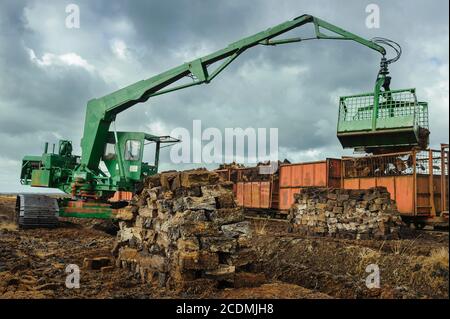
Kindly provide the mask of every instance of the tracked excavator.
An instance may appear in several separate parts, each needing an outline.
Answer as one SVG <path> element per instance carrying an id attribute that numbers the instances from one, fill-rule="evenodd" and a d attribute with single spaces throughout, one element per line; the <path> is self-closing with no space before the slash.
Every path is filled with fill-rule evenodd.
<path id="1" fill-rule="evenodd" d="M 235 42 L 222 49 L 121 89 L 104 97 L 90 100 L 87 104 L 83 136 L 81 142 L 82 156 L 72 154 L 72 141 L 60 140 L 56 150 L 49 151 L 47 142 L 41 156 L 27 156 L 23 157 L 20 179 L 22 184 L 31 186 L 58 189 L 71 196 L 59 199 L 42 195 L 22 194 L 17 197 L 16 211 L 17 221 L 20 227 L 56 227 L 59 217 L 98 218 L 111 218 L 116 210 L 126 205 L 128 201 L 113 202 L 109 200 L 122 192 L 137 192 L 144 178 L 157 173 L 160 150 L 164 144 L 179 142 L 170 136 L 157 136 L 141 132 L 119 132 L 114 129 L 116 116 L 137 104 L 145 102 L 153 97 L 193 86 L 211 82 L 228 66 L 247 50 L 259 46 L 275 46 L 302 42 L 313 39 L 353 41 L 381 54 L 380 70 L 377 77 L 374 92 L 341 98 L 338 125 L 338 138 L 344 147 L 359 148 L 374 152 L 383 152 L 392 148 L 404 148 L 423 147 L 428 143 L 427 128 L 423 121 L 427 108 L 426 103 L 417 102 L 414 89 L 392 91 L 390 87 L 388 65 L 398 59 L 401 52 L 395 42 L 380 38 L 367 40 L 311 15 L 303 15 Z M 315 36 L 309 38 L 293 37 L 280 37 L 286 32 L 312 24 Z M 156 146 L 153 166 L 143 161 L 144 149 L 150 142 Z M 397 56 L 387 60 L 385 45 L 395 49 Z M 106 170 L 102 170 L 102 161 Z"/>

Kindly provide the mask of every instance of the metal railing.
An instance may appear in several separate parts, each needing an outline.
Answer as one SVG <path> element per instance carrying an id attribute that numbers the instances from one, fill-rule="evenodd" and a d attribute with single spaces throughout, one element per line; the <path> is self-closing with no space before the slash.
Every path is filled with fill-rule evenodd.
<path id="1" fill-rule="evenodd" d="M 370 93 L 340 97 L 339 118 L 339 123 L 346 122 L 350 122 L 368 120 L 372 120 L 375 112 L 376 114 L 376 119 L 398 118 L 399 117 L 413 116 L 415 125 L 428 129 L 428 105 L 424 102 L 418 102 L 415 93 L 415 89 L 408 89 L 404 90 L 393 90 L 385 92 L 380 92 L 379 99 L 378 109 L 374 110 L 374 106 L 375 98 L 374 93 Z"/>
<path id="2" fill-rule="evenodd" d="M 446 150 L 435 150 L 415 151 L 378 155 L 359 157 L 347 157 L 342 159 L 342 172 L 343 178 L 376 177 L 421 174 L 428 175 L 431 171 L 433 175 L 442 175 L 443 171 L 448 177 L 448 149 Z"/>

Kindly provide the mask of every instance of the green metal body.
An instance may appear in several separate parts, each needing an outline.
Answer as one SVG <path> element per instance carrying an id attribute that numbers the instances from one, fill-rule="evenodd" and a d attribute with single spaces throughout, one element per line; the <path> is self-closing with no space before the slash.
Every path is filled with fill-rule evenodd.
<path id="1" fill-rule="evenodd" d="M 378 52 L 384 57 L 386 53 L 385 49 L 379 45 L 310 15 L 303 15 L 235 42 L 220 50 L 208 55 L 183 64 L 145 80 L 140 81 L 101 98 L 90 100 L 87 105 L 83 136 L 81 141 L 82 157 L 71 155 L 71 144 L 67 141 L 61 141 L 65 146 L 70 145 L 70 152 L 60 150 L 57 154 L 47 153 L 47 145 L 42 156 L 26 156 L 23 160 L 21 176 L 22 183 L 38 187 L 57 188 L 77 198 L 104 201 L 113 195 L 115 191 L 133 191 L 144 177 L 157 172 L 158 164 L 151 167 L 141 162 L 142 157 L 130 160 L 126 158 L 126 141 L 131 139 L 139 142 L 142 149 L 145 140 L 158 143 L 157 152 L 159 156 L 159 145 L 164 141 L 157 137 L 135 132 L 111 132 L 110 127 L 117 115 L 138 103 L 144 102 L 152 97 L 192 86 L 210 82 L 240 55 L 248 49 L 259 45 L 272 46 L 300 42 L 307 39 L 293 38 L 277 39 L 280 35 L 307 24 L 313 24 L 316 39 L 346 40 L 354 41 Z M 112 141 L 116 142 L 114 157 L 104 158 L 106 145 Z M 103 159 L 109 174 L 105 174 L 99 167 Z M 191 79 L 190 83 L 180 83 L 185 78 Z"/>
<path id="2" fill-rule="evenodd" d="M 118 191 L 126 191 L 133 192 L 138 184 L 147 176 L 155 175 L 158 171 L 159 157 L 161 144 L 178 142 L 178 140 L 165 136 L 161 137 L 139 132 L 109 132 L 104 142 L 102 160 L 108 171 L 104 172 L 99 168 L 94 170 L 81 169 L 80 156 L 72 155 L 71 141 L 60 141 L 59 151 L 55 153 L 48 153 L 46 147 L 42 156 L 25 156 L 22 161 L 21 178 L 21 183 L 35 187 L 57 188 L 74 197 L 95 199 L 104 202 Z M 154 158 L 146 159 L 153 162 L 153 165 L 143 161 L 144 157 L 144 148 L 150 143 L 155 143 Z"/>

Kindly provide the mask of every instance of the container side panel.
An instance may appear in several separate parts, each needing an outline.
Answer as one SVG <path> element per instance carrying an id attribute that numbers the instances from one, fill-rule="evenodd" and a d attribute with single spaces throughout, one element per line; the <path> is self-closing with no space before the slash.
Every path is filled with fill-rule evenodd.
<path id="1" fill-rule="evenodd" d="M 374 187 L 376 187 L 376 179 L 374 178 L 361 178 L 360 183 L 360 189 L 368 189 Z"/>
<path id="2" fill-rule="evenodd" d="M 414 215 L 414 193 L 413 176 L 408 174 L 408 176 L 380 177 L 375 180 L 375 178 L 358 178 L 344 179 L 344 183 L 343 187 L 346 189 L 366 189 L 377 186 L 383 186 L 387 188 L 391 195 L 391 198 L 396 201 L 399 212 L 403 215 Z"/>
<path id="3" fill-rule="evenodd" d="M 436 212 L 439 213 L 442 211 L 441 202 L 441 195 L 442 197 L 441 191 L 442 193 L 441 186 L 441 176 L 439 175 L 435 175 L 433 180 L 434 188 L 434 199 Z"/>
<path id="4" fill-rule="evenodd" d="M 303 180 L 301 185 L 295 185 L 298 186 L 302 186 L 307 187 L 314 186 L 314 164 L 304 164 L 303 169 Z"/>
<path id="5" fill-rule="evenodd" d="M 427 215 L 431 214 L 430 189 L 429 191 L 429 176 L 427 175 L 421 175 L 417 176 L 417 214 L 420 215 Z"/>
<path id="6" fill-rule="evenodd" d="M 291 168 L 292 166 L 288 165 L 290 166 L 281 166 L 280 171 L 280 179 L 279 177 L 280 183 L 280 187 L 289 187 L 291 183 Z"/>
<path id="7" fill-rule="evenodd" d="M 261 182 L 260 191 L 260 208 L 270 208 L 271 205 L 270 200 L 270 182 Z"/>
<path id="8" fill-rule="evenodd" d="M 291 166 L 291 175 L 292 173 L 290 187 L 302 185 L 303 173 L 303 167 L 305 167 L 301 164 L 297 165 Z"/>
<path id="9" fill-rule="evenodd" d="M 392 200 L 395 200 L 397 196 L 396 191 L 397 193 L 395 185 L 396 184 L 395 177 L 393 176 L 389 176 L 387 177 L 383 177 L 377 178 L 377 186 L 379 186 L 386 187 L 389 193 Z"/>
<path id="10" fill-rule="evenodd" d="M 294 194 L 298 193 L 300 190 L 300 188 L 282 188 L 284 189 L 280 189 L 280 210 L 286 211 L 290 209 L 294 202 Z"/>
<path id="11" fill-rule="evenodd" d="M 237 196 L 236 194 L 237 202 L 238 206 L 243 206 L 244 204 L 244 184 L 241 182 L 240 182 L 236 184 L 237 190 Z"/>
<path id="12" fill-rule="evenodd" d="M 358 178 L 352 178 L 350 179 L 344 179 L 343 184 L 343 188 L 346 189 L 360 189 L 359 184 L 360 179 Z"/>
<path id="13" fill-rule="evenodd" d="M 403 215 L 411 216 L 414 215 L 414 179 L 412 175 L 407 176 L 397 176 L 395 179 L 396 196 L 395 198 L 399 212 Z"/>
<path id="14" fill-rule="evenodd" d="M 253 208 L 260 208 L 260 183 L 258 182 L 252 182 L 251 185 L 251 195 L 252 193 L 251 206 Z"/>
<path id="15" fill-rule="evenodd" d="M 323 162 L 319 163 L 313 164 L 314 174 L 314 186 L 322 187 L 326 187 L 327 185 L 327 164 L 326 162 Z"/>
<path id="16" fill-rule="evenodd" d="M 340 186 L 340 169 L 341 164 L 340 160 L 332 159 L 333 160 L 308 163 L 301 163 L 281 166 L 280 171 L 280 188 L 295 187 L 328 187 L 326 186 L 336 187 Z"/>
<path id="17" fill-rule="evenodd" d="M 280 194 L 280 201 L 279 206 L 280 210 L 288 210 L 290 207 L 290 202 L 289 200 L 291 188 L 282 188 L 279 190 Z"/>
<path id="18" fill-rule="evenodd" d="M 251 183 L 244 183 L 244 207 L 251 207 L 252 203 L 252 187 Z"/>

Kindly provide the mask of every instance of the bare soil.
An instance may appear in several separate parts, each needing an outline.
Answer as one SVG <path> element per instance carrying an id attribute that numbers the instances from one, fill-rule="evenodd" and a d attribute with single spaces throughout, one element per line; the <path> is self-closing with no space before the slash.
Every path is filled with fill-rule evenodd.
<path id="1" fill-rule="evenodd" d="M 84 257 L 110 257 L 115 238 L 113 226 L 109 222 L 101 221 L 66 219 L 61 222 L 61 227 L 49 230 L 45 229 L 18 230 L 12 222 L 15 202 L 15 197 L 0 197 L 0 298 L 204 298 L 290 298 L 298 299 L 335 298 L 448 298 L 448 244 L 449 240 L 448 233 L 411 230 L 403 233 L 403 239 L 392 241 L 356 240 L 304 237 L 288 232 L 288 223 L 278 221 L 252 220 L 255 236 L 253 241 L 258 257 L 249 271 L 266 274 L 267 282 L 259 287 L 218 289 L 211 287 L 186 291 L 172 291 L 142 283 L 124 269 L 114 267 L 107 272 L 82 268 Z M 79 289 L 67 289 L 65 283 L 67 274 L 65 270 L 68 264 L 80 265 L 81 277 Z M 380 270 L 381 288 L 369 289 L 365 286 L 366 268 L 369 264 L 377 264 Z"/>
<path id="2" fill-rule="evenodd" d="M 262 271 L 273 280 L 277 280 L 294 284 L 339 298 L 448 298 L 449 284 L 449 236 L 448 232 L 402 230 L 402 240 L 379 241 L 375 240 L 349 240 L 324 237 L 306 237 L 288 233 L 288 223 L 256 221 L 255 230 L 265 229 L 263 233 L 259 233 L 254 240 L 258 254 L 258 259 L 255 263 L 253 271 Z M 368 289 L 366 285 L 366 278 L 374 270 L 366 269 L 370 265 L 377 265 L 380 273 L 380 289 Z M 283 233 L 283 224 L 286 229 Z"/>

